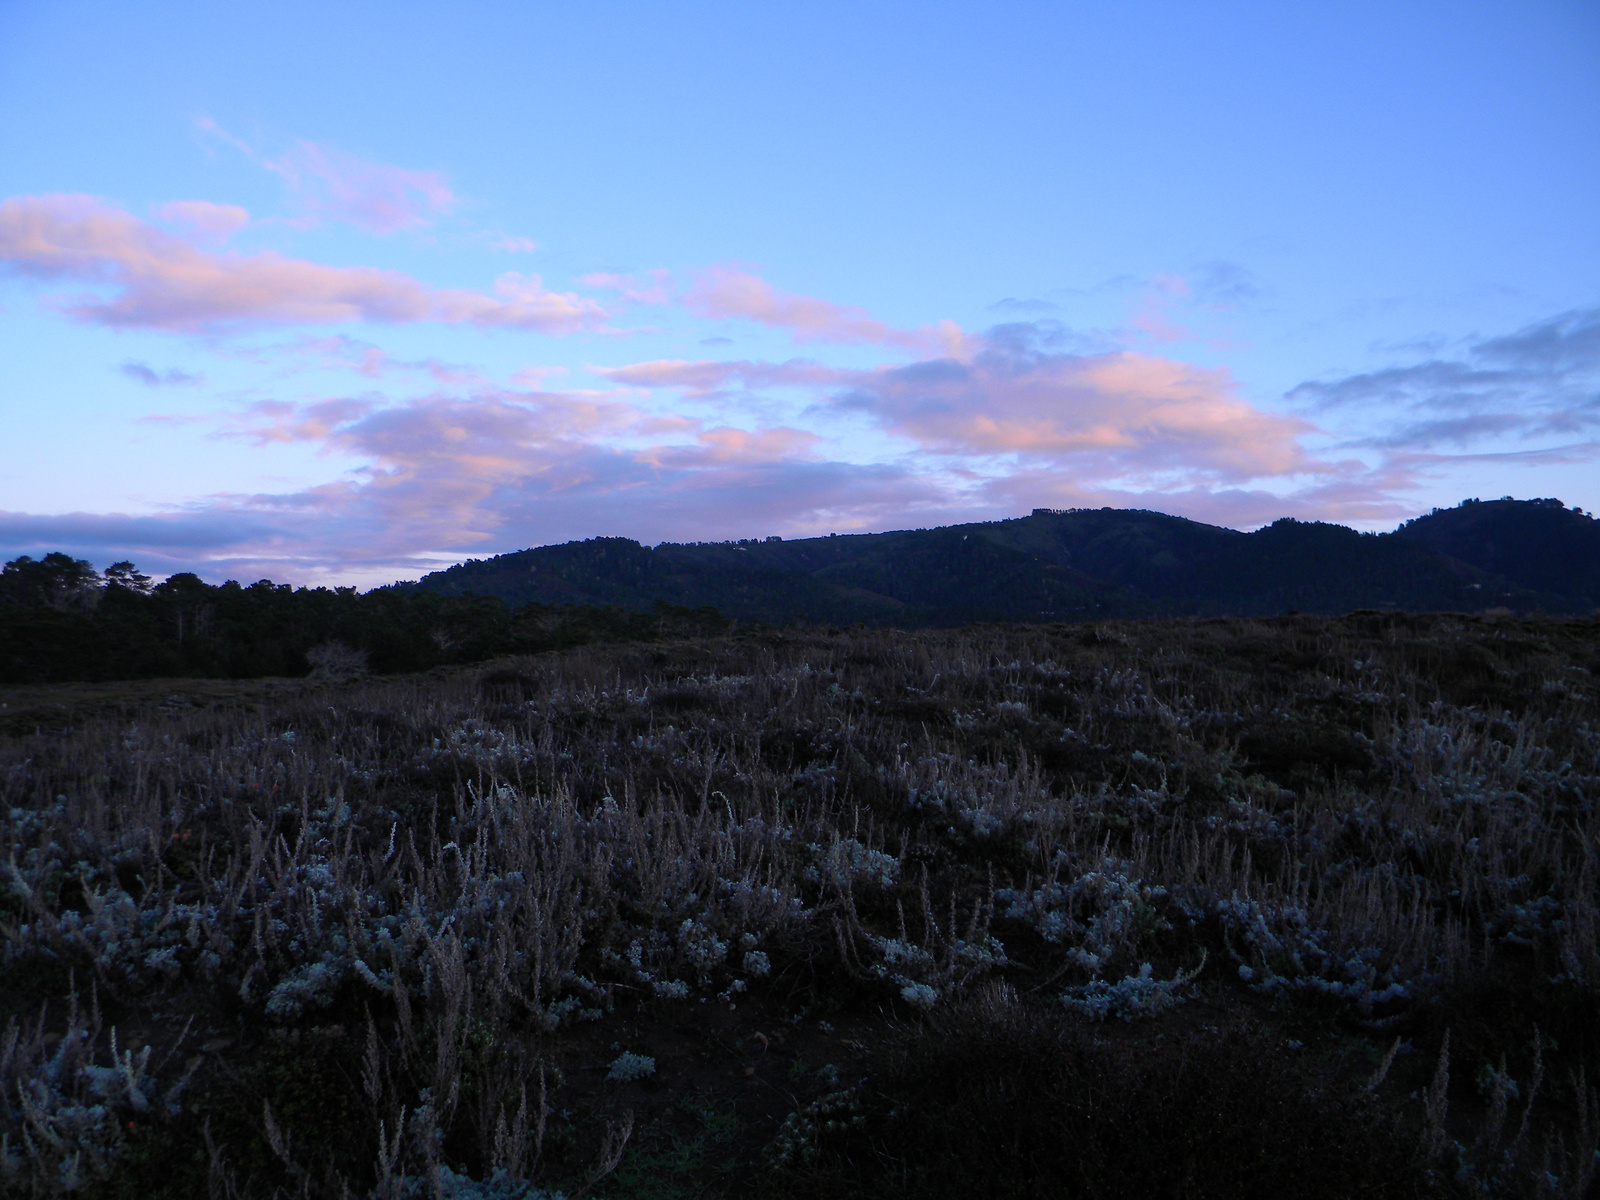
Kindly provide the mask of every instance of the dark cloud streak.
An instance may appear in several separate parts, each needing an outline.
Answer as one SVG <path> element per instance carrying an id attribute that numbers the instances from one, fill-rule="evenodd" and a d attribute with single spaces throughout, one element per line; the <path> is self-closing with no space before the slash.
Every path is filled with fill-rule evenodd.
<path id="1" fill-rule="evenodd" d="M 1317 413 L 1370 421 L 1384 419 L 1393 427 L 1386 433 L 1364 436 L 1352 444 L 1395 450 L 1448 446 L 1470 447 L 1482 438 L 1570 436 L 1600 425 L 1600 307 L 1570 311 L 1507 335 L 1471 340 L 1456 359 L 1439 357 L 1330 380 L 1306 381 L 1290 391 L 1287 398 Z"/>

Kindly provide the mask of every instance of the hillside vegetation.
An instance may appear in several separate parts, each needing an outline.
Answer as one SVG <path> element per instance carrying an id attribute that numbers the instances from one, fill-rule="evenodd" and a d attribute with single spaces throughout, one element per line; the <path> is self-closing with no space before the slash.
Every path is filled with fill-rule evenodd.
<path id="1" fill-rule="evenodd" d="M 775 632 L 582 648 L 383 680 L 10 689 L 0 750 L 0 954 L 0 1170 L 7 1195 L 290 1197 L 1084 1196 L 1088 1197 L 1592 1196 L 1600 1061 L 1600 624 L 1591 619 L 1375 615 L 976 628 L 954 631 Z"/>
<path id="2" fill-rule="evenodd" d="M 129 562 L 114 564 L 102 574 L 86 562 L 54 552 L 37 561 L 25 556 L 7 564 L 0 574 L 0 684 L 83 682 L 171 677 L 249 678 L 316 675 L 325 678 L 400 673 L 598 642 L 637 641 L 720 631 L 729 623 L 713 610 L 685 610 L 660 602 L 644 612 L 614 607 L 528 603 L 514 608 L 493 597 L 459 597 L 380 590 L 360 594 L 353 588 L 295 588 L 262 580 L 244 587 L 233 580 L 215 587 L 186 572 L 154 585 Z"/>
<path id="3" fill-rule="evenodd" d="M 1361 534 L 1342 526 L 1285 519 L 1249 534 L 1152 512 L 1121 510 L 1037 510 L 1031 517 L 934 529 L 802 539 L 644 546 L 625 538 L 601 538 L 502 555 L 433 573 L 405 590 L 446 595 L 495 596 L 513 605 L 533 601 L 648 607 L 657 602 L 714 607 L 741 622 L 952 626 L 974 621 L 1048 621 L 1160 616 L 1265 615 L 1297 611 L 1334 614 L 1365 608 L 1471 612 L 1499 607 L 1519 611 L 1589 613 L 1600 607 L 1600 521 L 1552 500 L 1517 501 L 1506 499 L 1435 511 L 1385 535 Z"/>
<path id="4" fill-rule="evenodd" d="M 62 553 L 15 559 L 0 572 L 0 684 L 176 677 L 247 678 L 403 673 L 577 646 L 714 633 L 738 624 L 948 628 L 974 621 L 1083 621 L 1113 617 L 1341 613 L 1359 610 L 1588 613 L 1600 610 L 1600 523 L 1558 502 L 1505 500 L 1437 511 L 1386 535 L 1363 535 L 1340 526 L 1284 520 L 1250 535 L 1154 513 L 1119 510 L 1044 512 L 1011 521 L 884 534 L 645 547 L 625 538 L 601 538 L 472 561 L 411 583 L 366 592 L 230 581 L 215 587 L 186 572 L 154 585 L 129 561 L 101 572 Z"/>

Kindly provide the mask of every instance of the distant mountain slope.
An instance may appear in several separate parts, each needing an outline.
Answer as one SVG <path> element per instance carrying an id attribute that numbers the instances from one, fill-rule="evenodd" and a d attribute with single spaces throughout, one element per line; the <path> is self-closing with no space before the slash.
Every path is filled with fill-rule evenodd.
<path id="1" fill-rule="evenodd" d="M 1557 499 L 1522 501 L 1504 499 L 1495 501 L 1469 501 L 1449 510 L 1439 510 L 1402 526 L 1396 536 L 1427 543 L 1442 553 L 1496 577 L 1512 580 L 1536 591 L 1571 598 L 1600 598 L 1600 520 L 1567 508 Z"/>
<path id="2" fill-rule="evenodd" d="M 401 587 L 431 592 L 496 596 L 512 604 L 566 602 L 647 608 L 660 600 L 692 607 L 710 605 L 745 621 L 943 625 L 979 620 L 1025 621 L 1171 615 L 1258 615 L 1292 610 L 1331 614 L 1363 608 L 1473 611 L 1501 605 L 1518 611 L 1588 612 L 1600 606 L 1600 523 L 1553 500 L 1473 502 L 1414 520 L 1390 535 L 1362 534 L 1339 525 L 1282 520 L 1251 534 L 1140 510 L 1037 510 L 1030 517 L 931 529 L 800 539 L 643 546 L 627 538 L 600 538 L 473 560 Z"/>

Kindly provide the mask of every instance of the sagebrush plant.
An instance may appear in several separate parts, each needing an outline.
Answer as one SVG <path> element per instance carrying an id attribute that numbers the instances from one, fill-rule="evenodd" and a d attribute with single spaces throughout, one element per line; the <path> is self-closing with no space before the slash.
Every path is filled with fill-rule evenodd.
<path id="1" fill-rule="evenodd" d="M 1006 979 L 1057 1013 L 1095 1020 L 1159 1016 L 1191 995 L 1297 1008 L 1356 1033 L 1436 1038 L 1443 1018 L 1490 984 L 1514 1014 L 1493 1054 L 1524 1055 L 1535 1022 L 1593 1073 L 1600 980 L 1600 738 L 1596 622 L 1363 616 L 893 633 L 762 633 L 664 645 L 586 649 L 430 676 L 312 681 L 252 705 L 142 705 L 0 740 L 1 969 L 13 1030 L 3 1064 L 0 1134 L 13 1187 L 38 1195 L 115 1179 L 131 1152 L 87 1117 L 39 1118 L 38 1111 L 132 1105 L 135 1090 L 96 1092 L 97 1070 L 142 1071 L 139 1097 L 173 1095 L 172 1138 L 206 1139 L 207 1184 L 219 1194 L 412 1194 L 417 1189 L 576 1186 L 622 1154 L 627 1121 L 601 1113 L 546 1155 L 577 1078 L 570 1047 L 625 1020 L 693 1021 L 702 1004 L 806 994 L 925 1020 L 987 981 Z M 331 1139 L 253 1084 L 251 1123 L 200 1128 L 180 1097 L 218 1092 L 232 1049 L 177 1066 L 176 1034 L 190 1020 L 205 1038 L 280 1039 L 330 1030 L 366 1124 Z M 72 988 L 141 1028 L 139 1044 L 63 1030 Z M 1570 1180 L 1585 1149 L 1576 1143 L 1549 1170 Z"/>

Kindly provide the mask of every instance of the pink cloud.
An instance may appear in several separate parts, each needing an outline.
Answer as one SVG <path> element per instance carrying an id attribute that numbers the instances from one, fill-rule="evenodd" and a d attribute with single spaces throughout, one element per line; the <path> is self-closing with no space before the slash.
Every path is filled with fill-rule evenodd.
<path id="1" fill-rule="evenodd" d="M 181 201 L 163 204 L 155 210 L 159 219 L 220 240 L 225 240 L 250 223 L 250 214 L 245 208 L 235 205 L 217 204 L 205 201 Z"/>
<path id="2" fill-rule="evenodd" d="M 139 519 L 139 546 L 182 558 L 182 569 L 212 560 L 213 573 L 250 571 L 278 578 L 373 582 L 434 566 L 441 558 L 505 550 L 609 532 L 651 541 L 892 528 L 1014 516 L 1038 504 L 1146 507 L 1234 525 L 1257 524 L 1285 514 L 1371 520 L 1406 514 L 1393 495 L 1415 481 L 1402 466 L 1377 473 L 1342 466 L 1306 488 L 1279 493 L 1212 478 L 1145 489 L 1119 481 L 1129 464 L 1090 457 L 1026 456 L 994 470 L 932 454 L 864 465 L 830 460 L 813 431 L 788 427 L 705 427 L 686 417 L 658 417 L 620 399 L 580 393 L 483 389 L 464 395 L 437 393 L 394 405 L 371 397 L 334 398 L 307 404 L 261 403 L 238 415 L 224 434 L 268 445 L 298 443 L 348 459 L 355 467 L 327 484 L 291 493 L 215 496 L 173 514 Z M 1178 384 L 1123 362 L 1102 361 L 1080 372 L 1104 386 L 1140 387 L 1168 398 Z M 130 518 L 61 518 L 106 539 L 131 532 Z M 57 519 L 0 516 L 0 535 Z M 859 372 L 858 388 L 880 386 L 891 371 Z M 1203 377 L 1178 383 L 1208 396 L 1218 383 Z"/>
<path id="3" fill-rule="evenodd" d="M 77 194 L 12 198 L 0 203 L 0 262 L 35 278 L 72 280 L 110 288 L 110 295 L 81 295 L 64 306 L 75 316 L 106 325 L 192 331 L 284 323 L 393 322 L 430 321 L 564 333 L 598 326 L 607 314 L 596 302 L 574 294 L 545 291 L 538 276 L 507 274 L 498 281 L 495 296 L 458 289 L 433 289 L 399 272 L 369 268 L 334 267 L 266 252 L 250 255 L 216 254 L 166 233 L 103 201 Z"/>
<path id="4" fill-rule="evenodd" d="M 1179 275 L 1159 274 L 1150 281 L 1149 289 L 1131 318 L 1131 324 L 1150 340 L 1158 344 L 1170 344 L 1191 339 L 1194 335 L 1188 328 L 1171 319 L 1168 309 L 1174 300 L 1187 301 L 1191 296 L 1192 290 L 1187 280 Z"/>
<path id="5" fill-rule="evenodd" d="M 699 444 L 696 454 L 681 453 L 670 460 L 682 465 L 757 461 L 762 462 L 809 456 L 822 439 L 815 434 L 799 429 L 780 427 L 752 431 L 723 426 L 701 432 L 697 438 Z"/>
<path id="6" fill-rule="evenodd" d="M 1076 472 L 1107 479 L 1126 472 L 1189 472 L 1232 480 L 1330 471 L 1306 452 L 1298 439 L 1316 429 L 1307 420 L 1262 411 L 1240 398 L 1230 374 L 1156 356 L 1127 352 L 1086 355 L 1047 353 L 1002 338 L 968 339 L 969 358 L 948 357 L 868 370 L 838 369 L 803 360 L 784 362 L 657 360 L 598 371 L 613 382 L 640 388 L 670 388 L 697 397 L 741 387 L 814 389 L 834 407 L 867 413 L 889 430 L 936 454 L 1071 462 Z"/>
<path id="7" fill-rule="evenodd" d="M 440 172 L 408 169 L 370 160 L 313 141 L 298 140 L 280 157 L 268 158 L 208 117 L 198 117 L 194 126 L 231 146 L 282 179 L 303 215 L 294 223 L 306 228 L 330 220 L 351 224 L 374 233 L 389 233 L 426 226 L 435 217 L 450 212 L 459 202 Z"/>
<path id="8" fill-rule="evenodd" d="M 1304 451 L 1298 439 L 1315 428 L 1302 419 L 1263 412 L 1240 398 L 1229 374 L 1159 357 L 1125 352 L 1086 356 L 1044 353 L 992 341 L 969 361 L 942 359 L 861 374 L 838 403 L 874 415 L 885 427 L 941 454 L 1010 455 L 1078 464 L 1075 468 L 1107 479 L 1121 472 L 1190 472 L 1222 479 L 1243 479 L 1328 470 Z"/>
<path id="9" fill-rule="evenodd" d="M 344 334 L 319 337 L 303 336 L 278 345 L 241 347 L 233 353 L 255 363 L 287 363 L 289 372 L 307 369 L 346 370 L 375 381 L 406 374 L 422 374 L 445 386 L 480 385 L 486 381 L 481 373 L 471 367 L 444 362 L 435 358 L 413 359 L 396 358 L 377 345 Z"/>
<path id="10" fill-rule="evenodd" d="M 245 435 L 258 444 L 283 443 L 327 440 L 339 428 L 365 416 L 375 408 L 374 401 L 358 399 L 331 399 L 308 405 L 299 405 L 278 401 L 262 401 L 250 407 Z"/>
<path id="11" fill-rule="evenodd" d="M 729 267 L 714 267 L 701 273 L 685 301 L 690 309 L 706 317 L 745 319 L 790 331 L 796 341 L 820 341 L 926 347 L 931 339 L 928 331 L 914 332 L 899 330 L 873 318 L 862 309 L 842 306 L 826 300 L 783 292 L 756 275 Z"/>
<path id="12" fill-rule="evenodd" d="M 976 482 L 900 464 L 864 464 L 751 454 L 721 460 L 693 445 L 655 453 L 628 451 L 579 437 L 545 444 L 534 438 L 515 456 L 491 456 L 486 479 L 477 435 L 460 429 L 460 417 L 423 408 L 391 412 L 379 431 L 376 412 L 363 419 L 361 437 L 389 447 L 368 469 L 327 485 L 293 493 L 214 496 L 176 511 L 149 515 L 0 513 L 0 543 L 26 548 L 63 548 L 102 561 L 131 556 L 147 569 L 197 570 L 208 577 L 372 585 L 462 558 L 610 533 L 644 541 L 713 539 L 779 533 L 789 537 L 1018 517 L 1035 505 L 1145 508 L 1236 527 L 1252 527 L 1284 515 L 1388 523 L 1416 512 L 1384 485 L 1411 486 L 1408 478 L 1358 477 L 1283 494 L 1239 488 L 1150 491 L 1078 485 L 1055 470 L 1026 471 Z M 422 459 L 397 452 L 449 431 L 463 433 L 461 453 L 435 452 Z"/>
<path id="13" fill-rule="evenodd" d="M 1146 335 L 1151 341 L 1161 344 L 1170 344 L 1191 339 L 1193 335 L 1188 328 L 1171 320 L 1166 312 L 1164 303 L 1158 298 L 1147 298 L 1131 318 L 1132 325 Z"/>
<path id="14" fill-rule="evenodd" d="M 395 561 L 441 546 L 464 551 L 485 543 L 587 535 L 597 520 L 634 536 L 668 535 L 674 527 L 730 534 L 759 513 L 777 530 L 793 530 L 795 513 L 807 511 L 806 488 L 822 489 L 836 508 L 849 491 L 850 478 L 871 479 L 878 503 L 886 503 L 885 478 L 903 479 L 904 471 L 823 463 L 810 457 L 819 439 L 808 431 L 786 428 L 701 428 L 684 417 L 662 421 L 620 402 L 575 394 L 486 391 L 464 397 L 437 395 L 386 407 L 358 397 L 298 405 L 272 402 L 253 406 L 229 435 L 269 442 L 303 442 L 354 458 L 364 464 L 342 481 L 288 496 L 218 497 L 212 504 L 317 522 L 303 526 L 312 542 L 339 542 L 339 553 Z M 899 499 L 929 490 L 912 482 Z M 631 449 L 620 443 L 642 438 L 647 444 Z"/>
<path id="15" fill-rule="evenodd" d="M 375 233 L 389 233 L 426 226 L 435 216 L 447 213 L 459 202 L 438 172 L 409 170 L 364 159 L 309 141 L 299 141 L 283 156 L 262 163 L 283 179 L 311 223 L 326 219 L 345 222 Z"/>
<path id="16" fill-rule="evenodd" d="M 560 365 L 541 365 L 522 368 L 510 375 L 511 382 L 528 388 L 542 388 L 547 380 L 564 376 L 568 373 L 568 368 Z"/>

